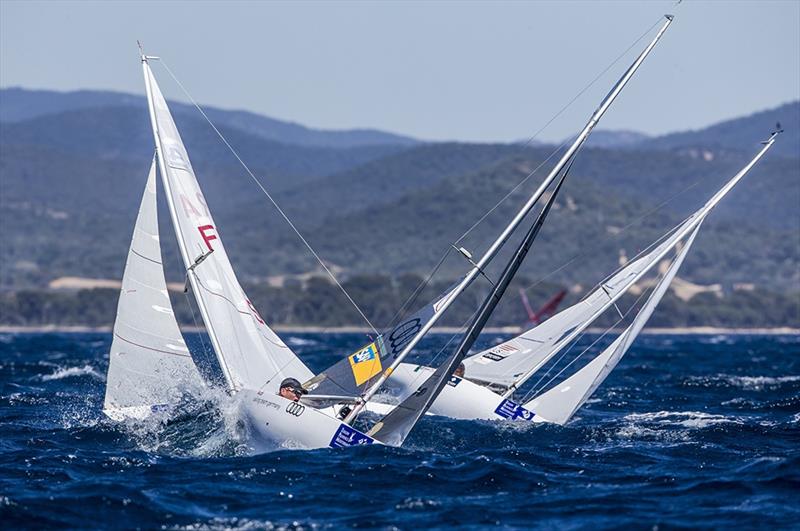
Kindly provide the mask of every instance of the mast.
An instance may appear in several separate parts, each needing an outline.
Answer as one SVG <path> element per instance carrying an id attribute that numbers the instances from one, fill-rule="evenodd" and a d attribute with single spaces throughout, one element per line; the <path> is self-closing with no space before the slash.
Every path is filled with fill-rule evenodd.
<path id="1" fill-rule="evenodd" d="M 474 343 L 517 272 L 542 226 L 568 173 L 569 167 L 562 175 L 547 202 L 515 251 L 514 255 L 507 264 L 498 280 L 474 317 L 457 349 L 408 397 L 377 423 L 370 433 L 376 439 L 389 444 L 401 444 L 414 425 L 430 407 L 450 379 L 452 374 Z"/>
<path id="2" fill-rule="evenodd" d="M 670 237 L 676 239 L 676 243 L 698 227 L 709 213 L 740 180 L 744 177 L 772 146 L 776 137 L 781 132 L 777 131 L 772 133 L 768 140 L 764 141 L 761 149 L 749 163 L 743 168 L 699 210 L 694 214 L 695 218 Z M 504 400 L 508 398 L 559 351 L 582 332 L 598 317 L 605 311 L 625 293 L 627 289 L 618 292 L 602 307 L 595 312 L 579 326 L 574 329 L 554 346 L 551 353 L 517 379 L 506 391 L 502 396 Z M 652 259 L 651 265 L 644 269 L 627 282 L 631 286 L 643 276 L 675 246 L 670 245 Z"/>
<path id="3" fill-rule="evenodd" d="M 181 254 L 185 264 L 198 263 L 195 258 L 190 257 L 185 242 L 178 229 L 179 225 L 179 220 L 171 191 L 169 180 L 166 176 L 167 171 L 162 149 L 155 111 L 151 85 L 151 76 L 148 61 L 159 57 L 142 55 L 141 57 L 150 119 L 155 143 L 155 149 L 166 197 L 171 218 Z M 189 267 L 186 273 L 202 317 L 207 329 L 210 339 L 224 376 L 228 389 L 232 391 L 236 390 L 230 372 L 224 359 L 221 355 L 221 349 L 213 326 L 209 326 L 210 321 L 208 315 L 208 311 L 201 297 L 196 296 L 199 288 L 193 267 Z"/>
<path id="4" fill-rule="evenodd" d="M 534 206 L 543 193 L 560 173 L 585 141 L 601 118 L 655 46 L 673 20 L 673 15 L 665 15 L 666 20 L 650 43 L 641 53 L 612 88 L 568 150 L 564 154 L 539 187 L 523 206 L 480 259 L 444 301 L 442 306 L 409 342 L 372 387 L 368 389 L 345 419 L 345 423 L 351 423 L 363 408 L 365 403 L 373 397 L 395 369 L 434 325 L 459 294 L 463 292 L 483 270 Z"/>

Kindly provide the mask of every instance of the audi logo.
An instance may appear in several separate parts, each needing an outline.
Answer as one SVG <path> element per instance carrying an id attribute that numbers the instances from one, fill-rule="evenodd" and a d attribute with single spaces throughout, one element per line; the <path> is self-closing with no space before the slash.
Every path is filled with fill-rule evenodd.
<path id="1" fill-rule="evenodd" d="M 299 417 L 304 412 L 305 408 L 303 405 L 296 402 L 292 402 L 288 404 L 285 410 L 288 413 L 297 417 Z"/>
<path id="2" fill-rule="evenodd" d="M 399 353 L 402 349 L 414 336 L 421 328 L 420 319 L 418 318 L 414 318 L 397 326 L 391 333 L 389 337 L 393 357 L 396 358 Z"/>

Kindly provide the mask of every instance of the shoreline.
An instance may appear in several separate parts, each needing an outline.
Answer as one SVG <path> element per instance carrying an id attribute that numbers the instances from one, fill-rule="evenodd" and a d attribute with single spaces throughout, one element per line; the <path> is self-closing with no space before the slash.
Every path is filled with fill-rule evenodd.
<path id="1" fill-rule="evenodd" d="M 784 327 L 762 328 L 732 328 L 704 326 L 700 327 L 676 327 L 670 328 L 646 327 L 641 334 L 660 335 L 796 335 L 800 335 L 800 328 Z M 0 333 L 19 334 L 30 333 L 112 333 L 112 326 L 91 327 L 87 326 L 58 326 L 54 325 L 36 326 L 18 326 L 0 325 Z M 278 325 L 271 328 L 277 332 L 293 334 L 313 333 L 324 334 L 360 333 L 367 334 L 371 332 L 368 328 L 355 326 L 333 327 L 307 326 L 286 326 Z M 518 334 L 523 331 L 518 327 L 488 327 L 483 331 L 487 333 L 500 334 Z M 430 333 L 451 334 L 459 332 L 460 328 L 450 327 L 434 327 Z M 192 333 L 203 332 L 204 328 L 190 327 L 181 327 L 182 332 Z M 586 333 L 595 334 L 605 333 L 607 329 L 597 328 L 589 328 Z M 610 331 L 620 333 L 622 329 Z"/>

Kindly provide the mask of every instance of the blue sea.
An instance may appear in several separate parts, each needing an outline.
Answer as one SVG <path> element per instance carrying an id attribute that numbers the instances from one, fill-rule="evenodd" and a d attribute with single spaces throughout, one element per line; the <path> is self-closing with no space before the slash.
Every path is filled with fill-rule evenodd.
<path id="1" fill-rule="evenodd" d="M 0 336 L 0 520 L 3 528 L 292 529 L 400 529 L 474 527 L 566 529 L 645 528 L 800 528 L 800 337 L 713 335 L 705 336 L 647 335 L 640 339 L 596 394 L 568 426 L 461 421 L 426 416 L 402 448 L 370 447 L 308 451 L 284 450 L 250 456 L 223 399 L 173 420 L 132 425 L 113 423 L 101 414 L 110 334 L 4 334 Z M 283 337 L 317 371 L 364 343 L 360 334 L 296 334 Z M 424 348 L 437 349 L 449 338 L 433 335 Z M 484 346 L 498 341 L 504 336 L 486 335 Z M 188 336 L 198 346 L 200 336 Z"/>

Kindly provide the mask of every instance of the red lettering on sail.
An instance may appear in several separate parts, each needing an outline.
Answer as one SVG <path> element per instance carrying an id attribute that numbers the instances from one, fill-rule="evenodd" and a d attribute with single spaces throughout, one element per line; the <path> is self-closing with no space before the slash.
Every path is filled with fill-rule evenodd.
<path id="1" fill-rule="evenodd" d="M 201 234 L 201 236 L 208 247 L 209 251 L 213 251 L 210 241 L 218 239 L 216 235 L 212 233 L 207 235 L 207 232 L 215 230 L 213 225 L 204 225 L 202 226 L 198 226 L 198 229 Z"/>
<path id="2" fill-rule="evenodd" d="M 196 196 L 197 200 L 204 210 L 206 215 L 210 215 L 207 204 L 206 203 L 204 197 L 201 192 L 197 191 Z"/>
<path id="3" fill-rule="evenodd" d="M 201 213 L 197 210 L 193 204 L 184 194 L 180 194 L 180 199 L 186 216 L 199 217 L 201 216 Z"/>
<path id="4" fill-rule="evenodd" d="M 249 299 L 246 299 L 247 304 L 251 311 L 253 316 L 259 323 L 264 324 L 265 324 L 264 320 L 263 320 L 258 312 L 255 308 L 252 303 Z"/>

